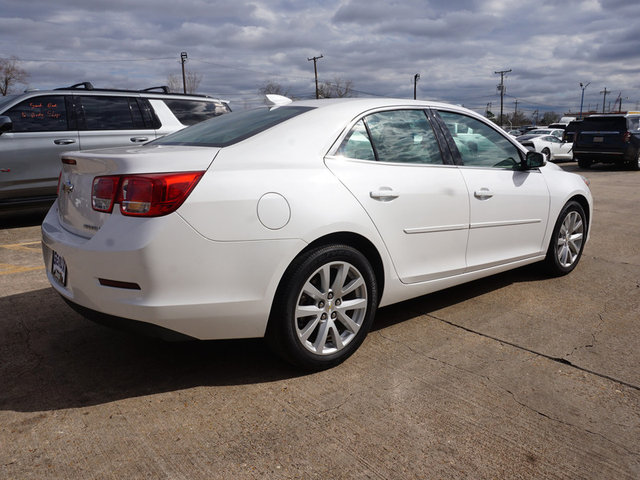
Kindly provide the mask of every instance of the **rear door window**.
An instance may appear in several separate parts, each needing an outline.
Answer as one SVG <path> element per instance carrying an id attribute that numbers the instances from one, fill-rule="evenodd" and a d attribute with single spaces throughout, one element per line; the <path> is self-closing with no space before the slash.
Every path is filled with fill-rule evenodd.
<path id="1" fill-rule="evenodd" d="M 135 98 L 115 96 L 79 96 L 75 98 L 78 106 L 79 106 L 80 130 L 134 130 L 148 128 L 152 128 L 145 125 L 142 113 Z"/>
<path id="2" fill-rule="evenodd" d="M 64 131 L 69 129 L 65 99 L 64 95 L 46 95 L 48 96 L 33 97 L 24 101 L 13 107 L 3 114 L 11 118 L 13 125 L 13 132 L 35 132 Z"/>
<path id="3" fill-rule="evenodd" d="M 426 114 L 423 110 L 393 110 L 369 115 L 355 125 L 337 150 L 336 155 L 351 158 L 396 163 L 429 164 L 442 165 L 443 161 L 438 142 Z"/>

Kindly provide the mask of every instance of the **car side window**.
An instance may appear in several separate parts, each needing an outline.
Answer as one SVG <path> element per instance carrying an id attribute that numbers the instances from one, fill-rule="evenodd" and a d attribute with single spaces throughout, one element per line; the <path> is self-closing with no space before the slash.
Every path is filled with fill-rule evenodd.
<path id="1" fill-rule="evenodd" d="M 459 113 L 443 111 L 437 112 L 447 127 L 461 156 L 462 161 L 465 166 L 490 167 L 505 169 L 518 169 L 522 159 L 518 148 L 500 133 L 484 123 L 474 118 Z"/>
<path id="2" fill-rule="evenodd" d="M 336 155 L 354 159 L 365 160 L 375 160 L 375 156 L 366 127 L 363 120 L 359 120 L 354 126 L 345 138 L 336 153 Z"/>
<path id="3" fill-rule="evenodd" d="M 351 158 L 396 163 L 429 164 L 443 164 L 442 158 L 437 140 L 425 112 L 421 110 L 395 110 L 371 114 L 356 124 L 345 138 L 336 154 Z"/>
<path id="4" fill-rule="evenodd" d="M 33 97 L 22 102 L 8 110 L 5 115 L 11 118 L 13 125 L 13 132 L 35 132 L 58 131 L 64 131 L 68 129 L 67 117 L 67 113 L 64 96 L 60 95 Z"/>
<path id="5" fill-rule="evenodd" d="M 106 96 L 80 96 L 79 99 L 81 106 L 81 116 L 84 120 L 84 126 L 81 122 L 81 130 L 112 130 L 143 129 L 145 126 L 141 112 L 135 98 Z"/>

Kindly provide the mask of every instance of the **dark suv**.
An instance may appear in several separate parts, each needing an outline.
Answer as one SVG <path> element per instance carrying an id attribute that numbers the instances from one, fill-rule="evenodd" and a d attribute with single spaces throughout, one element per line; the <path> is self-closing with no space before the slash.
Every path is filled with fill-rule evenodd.
<path id="1" fill-rule="evenodd" d="M 591 164 L 599 162 L 623 165 L 633 170 L 640 170 L 640 114 L 611 114 L 609 115 L 593 115 L 586 118 L 580 123 L 576 132 L 573 147 L 573 157 L 581 168 L 589 168 Z"/>
<path id="2" fill-rule="evenodd" d="M 103 89 L 95 89 L 88 81 L 67 88 L 45 91 L 28 91 L 19 95 L 0 97 L 0 214 L 4 206 L 47 202 L 55 200 L 57 182 L 61 166 L 59 155 L 64 152 L 120 146 L 128 146 L 144 143 L 204 120 L 230 111 L 227 102 L 203 95 L 189 95 L 170 93 L 166 87 L 158 87 L 140 91 Z"/>

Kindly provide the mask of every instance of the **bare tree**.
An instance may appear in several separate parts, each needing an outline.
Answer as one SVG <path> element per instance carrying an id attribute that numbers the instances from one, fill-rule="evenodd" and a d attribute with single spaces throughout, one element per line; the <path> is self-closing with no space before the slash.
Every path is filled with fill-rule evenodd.
<path id="1" fill-rule="evenodd" d="M 9 93 L 14 85 L 20 83 L 25 83 L 29 76 L 29 73 L 18 65 L 19 59 L 14 56 L 7 58 L 0 58 L 0 92 L 4 97 Z"/>
<path id="2" fill-rule="evenodd" d="M 185 73 L 185 77 L 186 93 L 191 94 L 196 93 L 197 90 L 202 80 L 202 75 L 196 72 L 188 71 Z M 184 91 L 183 86 L 183 80 L 181 75 L 177 74 L 169 74 L 167 81 L 168 87 L 171 92 L 181 93 Z"/>
<path id="3" fill-rule="evenodd" d="M 541 123 L 543 125 L 548 125 L 552 123 L 556 122 L 560 119 L 561 115 L 553 111 L 548 111 L 550 112 L 545 112 L 542 118 Z"/>
<path id="4" fill-rule="evenodd" d="M 338 77 L 335 77 L 332 82 L 324 81 L 318 88 L 319 94 L 319 98 L 335 98 L 352 97 L 357 96 L 353 90 L 353 84 L 351 80 L 344 80 Z"/>
<path id="5" fill-rule="evenodd" d="M 268 81 L 262 86 L 257 91 L 262 95 L 272 94 L 281 95 L 292 99 L 296 99 L 290 92 L 290 88 L 284 86 L 276 81 L 271 80 Z"/>

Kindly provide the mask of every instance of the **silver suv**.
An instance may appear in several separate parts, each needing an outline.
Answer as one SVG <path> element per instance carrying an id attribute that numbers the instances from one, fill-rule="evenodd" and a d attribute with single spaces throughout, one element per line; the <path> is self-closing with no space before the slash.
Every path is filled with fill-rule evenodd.
<path id="1" fill-rule="evenodd" d="M 166 87 L 156 87 L 140 91 L 96 89 L 88 81 L 66 88 L 44 91 L 28 91 L 19 95 L 0 97 L 0 210 L 9 205 L 51 201 L 55 199 L 58 176 L 61 168 L 59 154 L 65 152 L 145 143 L 193 124 L 231 111 L 227 102 L 203 95 L 189 95 L 170 93 Z"/>

